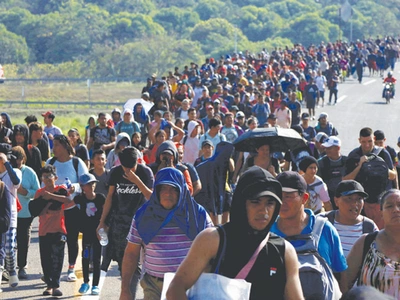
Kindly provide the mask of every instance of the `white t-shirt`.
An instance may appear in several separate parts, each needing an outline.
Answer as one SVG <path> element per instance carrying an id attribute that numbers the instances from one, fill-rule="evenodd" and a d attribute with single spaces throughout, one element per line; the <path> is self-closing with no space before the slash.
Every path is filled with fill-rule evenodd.
<path id="1" fill-rule="evenodd" d="M 315 83 L 317 86 L 319 91 L 324 91 L 326 86 L 327 81 L 325 76 L 321 75 L 322 76 L 316 76 L 315 79 Z"/>
<path id="2" fill-rule="evenodd" d="M 327 186 L 320 177 L 316 175 L 313 183 L 308 185 L 307 188 L 307 193 L 309 194 L 309 198 L 308 202 L 312 211 L 313 210 L 314 214 L 315 212 L 319 212 L 322 208 L 322 202 L 326 202 L 330 201 L 330 198 L 328 192 Z"/>
<path id="3" fill-rule="evenodd" d="M 14 168 L 15 173 L 16 172 L 17 176 L 20 180 L 20 184 L 16 185 L 13 184 L 9 176 L 8 171 L 6 171 L 2 173 L 0 173 L 0 180 L 3 181 L 9 190 L 13 198 L 13 200 L 11 203 L 11 214 L 10 227 L 12 227 L 16 228 L 17 226 L 17 214 L 18 216 L 17 208 L 17 204 L 16 200 L 17 196 L 17 189 L 19 188 L 22 181 L 22 172 L 18 169 Z"/>

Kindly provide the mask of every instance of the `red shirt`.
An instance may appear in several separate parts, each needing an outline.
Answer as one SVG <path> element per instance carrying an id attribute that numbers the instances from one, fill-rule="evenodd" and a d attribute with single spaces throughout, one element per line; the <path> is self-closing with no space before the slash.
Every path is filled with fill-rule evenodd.
<path id="1" fill-rule="evenodd" d="M 64 204 L 57 210 L 49 210 L 48 208 L 44 209 L 42 213 L 39 216 L 39 236 L 44 236 L 49 233 L 57 233 L 59 232 L 65 234 L 67 233 L 65 226 L 64 209 Z M 65 189 L 65 186 L 61 185 L 56 185 L 54 191 L 56 192 L 62 188 Z M 41 191 L 45 190 L 45 188 L 40 188 L 36 193 L 34 199 L 38 198 Z"/>

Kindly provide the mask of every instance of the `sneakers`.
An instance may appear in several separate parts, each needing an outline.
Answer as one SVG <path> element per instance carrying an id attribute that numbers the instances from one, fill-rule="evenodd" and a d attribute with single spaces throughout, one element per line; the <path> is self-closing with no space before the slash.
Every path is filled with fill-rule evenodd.
<path id="1" fill-rule="evenodd" d="M 93 286 L 91 292 L 92 295 L 99 295 L 100 294 L 100 290 L 98 286 Z"/>
<path id="2" fill-rule="evenodd" d="M 25 269 L 23 268 L 19 270 L 18 273 L 18 278 L 21 280 L 28 279 L 28 277 Z"/>
<path id="3" fill-rule="evenodd" d="M 75 274 L 74 269 L 68 269 L 67 277 L 67 281 L 70 282 L 74 282 L 78 279 L 77 278 Z"/>
<path id="4" fill-rule="evenodd" d="M 9 286 L 13 288 L 17 287 L 19 282 L 18 276 L 16 275 L 10 275 L 9 280 Z"/>
<path id="5" fill-rule="evenodd" d="M 80 288 L 79 291 L 79 293 L 83 294 L 87 293 L 90 287 L 88 283 L 83 283 Z M 93 292 L 93 289 L 92 290 Z"/>

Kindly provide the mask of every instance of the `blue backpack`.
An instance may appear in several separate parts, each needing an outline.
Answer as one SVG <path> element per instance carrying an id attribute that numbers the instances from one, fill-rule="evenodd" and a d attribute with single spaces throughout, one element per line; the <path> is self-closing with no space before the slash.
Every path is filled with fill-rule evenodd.
<path id="1" fill-rule="evenodd" d="M 322 256 L 318 252 L 318 248 L 319 240 L 321 236 L 323 228 L 327 219 L 317 215 L 312 232 L 308 234 L 301 234 L 284 238 L 289 241 L 300 240 L 305 241 L 305 244 L 301 246 L 295 247 L 297 253 L 299 264 L 299 275 L 305 299 L 320 299 L 339 300 L 342 294 L 341 294 L 338 283 L 331 269 Z"/>

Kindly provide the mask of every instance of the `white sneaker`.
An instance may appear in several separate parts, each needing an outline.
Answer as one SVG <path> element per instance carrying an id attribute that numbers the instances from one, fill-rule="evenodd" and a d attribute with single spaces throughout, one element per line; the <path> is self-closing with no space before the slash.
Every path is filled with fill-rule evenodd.
<path id="1" fill-rule="evenodd" d="M 16 275 L 10 275 L 9 280 L 9 286 L 13 288 L 17 287 L 19 282 L 18 276 Z"/>
<path id="2" fill-rule="evenodd" d="M 68 270 L 67 277 L 67 282 L 74 282 L 78 279 L 77 278 L 73 269 L 72 270 Z"/>

